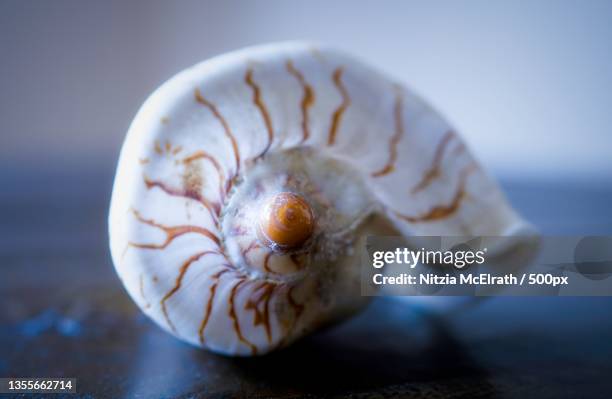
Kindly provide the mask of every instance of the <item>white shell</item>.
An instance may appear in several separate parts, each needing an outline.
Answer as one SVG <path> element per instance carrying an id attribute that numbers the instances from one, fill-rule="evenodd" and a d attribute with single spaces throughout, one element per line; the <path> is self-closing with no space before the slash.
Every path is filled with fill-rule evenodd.
<path id="1" fill-rule="evenodd" d="M 383 232 L 376 218 L 387 219 L 402 235 L 513 235 L 530 229 L 509 206 L 495 183 L 480 168 L 459 137 L 441 116 L 408 90 L 352 58 L 332 50 L 303 43 L 284 43 L 245 49 L 208 60 L 182 72 L 158 88 L 143 105 L 129 129 L 121 154 L 114 186 L 109 220 L 111 252 L 116 269 L 132 298 L 158 324 L 181 339 L 217 352 L 236 355 L 261 354 L 288 344 L 313 329 L 359 309 L 367 300 L 359 295 L 359 265 L 353 247 L 368 234 Z M 317 232 L 307 252 L 281 255 L 260 245 L 251 223 L 266 195 L 280 191 L 296 191 L 311 201 L 318 219 Z"/>

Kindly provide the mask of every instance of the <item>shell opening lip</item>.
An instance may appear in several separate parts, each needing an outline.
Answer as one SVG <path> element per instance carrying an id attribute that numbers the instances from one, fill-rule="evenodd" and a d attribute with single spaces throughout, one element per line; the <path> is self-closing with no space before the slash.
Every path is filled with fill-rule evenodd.
<path id="1" fill-rule="evenodd" d="M 285 252 L 299 249 L 303 247 L 313 234 L 315 223 L 315 217 L 312 208 L 302 196 L 291 192 L 280 192 L 265 201 L 259 216 L 258 227 L 259 238 L 263 243 L 274 251 Z"/>

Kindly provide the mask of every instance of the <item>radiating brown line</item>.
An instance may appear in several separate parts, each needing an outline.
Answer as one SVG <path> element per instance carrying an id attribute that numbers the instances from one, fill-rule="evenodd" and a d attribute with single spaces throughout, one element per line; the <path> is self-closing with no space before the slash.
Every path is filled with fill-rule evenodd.
<path id="1" fill-rule="evenodd" d="M 253 101 L 255 105 L 259 110 L 262 117 L 267 130 L 268 136 L 268 142 L 264 150 L 255 158 L 260 158 L 267 153 L 274 139 L 274 133 L 271 118 L 262 97 L 261 93 L 261 89 L 259 85 L 254 81 L 253 76 L 253 69 L 248 69 L 245 76 L 245 81 L 248 86 L 253 90 Z"/>
<path id="2" fill-rule="evenodd" d="M 176 147 L 172 150 L 172 154 L 175 155 L 182 151 L 182 146 L 178 146 Z"/>
<path id="3" fill-rule="evenodd" d="M 166 235 L 166 240 L 160 244 L 143 244 L 130 242 L 129 245 L 133 247 L 144 249 L 165 249 L 173 240 L 182 235 L 192 233 L 200 234 L 210 239 L 218 246 L 220 246 L 220 241 L 218 237 L 209 230 L 198 226 L 187 225 L 173 226 L 167 226 L 157 223 L 152 219 L 144 219 L 139 212 L 133 209 L 132 211 L 135 216 L 140 222 L 161 229 Z"/>
<path id="4" fill-rule="evenodd" d="M 144 181 L 147 189 L 150 189 L 156 187 L 160 189 L 167 194 L 171 196 L 181 197 L 189 199 L 194 200 L 202 204 L 209 212 L 216 225 L 218 222 L 218 217 L 220 213 L 220 205 L 216 203 L 212 203 L 198 192 L 195 191 L 179 190 L 169 187 L 164 183 L 159 181 L 155 181 L 151 180 L 144 176 Z"/>
<path id="5" fill-rule="evenodd" d="M 222 270 L 211 277 L 216 281 L 210 286 L 210 294 L 207 302 L 205 315 L 201 323 L 198 332 L 200 341 L 203 345 L 204 341 L 204 332 L 209 320 L 212 310 L 213 301 L 216 293 L 217 285 L 218 287 L 220 277 L 231 269 L 227 268 Z"/>
<path id="6" fill-rule="evenodd" d="M 150 162 L 150 159 L 148 158 L 140 158 L 139 161 L 140 164 L 142 165 L 146 164 Z"/>
<path id="7" fill-rule="evenodd" d="M 293 298 L 292 294 L 294 289 L 295 289 L 296 285 L 286 286 L 287 288 L 285 292 L 286 293 L 287 301 L 292 308 L 294 312 L 294 318 L 292 323 L 285 333 L 285 334 L 275 347 L 280 348 L 285 345 L 289 337 L 295 328 L 300 317 L 304 310 L 304 305 L 299 303 Z"/>
<path id="8" fill-rule="evenodd" d="M 276 287 L 275 285 L 271 285 L 271 288 L 268 295 L 266 297 L 264 305 L 264 325 L 266 330 L 266 334 L 268 339 L 268 342 L 271 343 L 272 339 L 271 332 L 270 317 L 270 313 L 269 308 L 272 295 Z"/>
<path id="9" fill-rule="evenodd" d="M 242 249 L 241 254 L 242 254 L 242 258 L 244 262 L 247 267 L 252 267 L 250 260 L 248 258 L 248 253 L 253 250 L 261 248 L 261 246 L 258 242 L 257 240 L 253 240 L 246 248 Z"/>
<path id="10" fill-rule="evenodd" d="M 253 355 L 257 354 L 257 347 L 252 343 L 245 338 L 242 333 L 235 309 L 235 297 L 237 290 L 246 281 L 243 277 L 232 289 L 230 294 L 229 301 L 230 308 L 229 311 L 229 315 L 233 322 L 233 327 L 236 334 L 239 340 L 246 345 L 250 347 Z"/>
<path id="11" fill-rule="evenodd" d="M 269 282 L 263 282 L 261 285 L 254 289 L 251 295 L 254 295 L 260 292 L 259 296 L 249 298 L 245 305 L 245 310 L 254 310 L 254 326 L 257 326 L 263 323 L 268 342 L 272 341 L 270 320 L 269 307 L 269 303 L 276 286 Z M 263 311 L 260 311 L 259 307 L 263 300 Z"/>
<path id="12" fill-rule="evenodd" d="M 303 268 L 303 260 L 302 255 L 296 254 L 291 254 L 290 257 L 290 259 L 299 271 L 300 270 Z"/>
<path id="13" fill-rule="evenodd" d="M 289 304 L 292 308 L 294 312 L 294 317 L 293 322 L 290 327 L 285 336 L 279 345 L 282 346 L 283 342 L 285 342 L 289 335 L 294 331 L 300 317 L 304 310 L 304 305 L 297 302 L 293 297 L 293 291 L 297 285 L 293 285 L 287 289 L 287 300 Z"/>
<path id="14" fill-rule="evenodd" d="M 335 144 L 337 134 L 342 117 L 345 111 L 350 105 L 351 101 L 347 91 L 345 87 L 342 82 L 343 68 L 339 67 L 333 73 L 332 79 L 337 89 L 340 93 L 342 97 L 342 102 L 334 112 L 332 116 L 332 119 L 328 137 L 328 146 L 331 146 Z"/>
<path id="15" fill-rule="evenodd" d="M 183 278 L 191 265 L 193 263 L 200 259 L 203 256 L 209 254 L 221 254 L 217 251 L 211 251 L 205 251 L 195 254 L 182 264 L 179 270 L 179 274 L 176 279 L 175 284 L 172 289 L 167 292 L 161 300 L 160 302 L 163 314 L 166 320 L 172 331 L 176 332 L 175 326 L 171 321 L 168 314 L 166 305 L 166 301 L 176 293 L 181 287 Z"/>
<path id="16" fill-rule="evenodd" d="M 254 240 L 248 245 L 249 246 L 242 251 L 242 256 L 244 257 L 252 250 L 260 248 L 261 246 L 258 242 L 257 240 Z"/>
<path id="17" fill-rule="evenodd" d="M 465 186 L 468 178 L 471 173 L 477 169 L 477 165 L 474 163 L 469 163 L 460 173 L 459 181 L 457 189 L 450 203 L 446 205 L 439 205 L 435 206 L 426 213 L 420 216 L 412 216 L 403 214 L 396 212 L 397 216 L 406 221 L 412 223 L 427 222 L 434 221 L 446 218 L 454 214 L 459 208 L 466 195 Z"/>
<path id="18" fill-rule="evenodd" d="M 270 269 L 269 265 L 269 262 L 270 258 L 274 253 L 271 251 L 267 253 L 264 259 L 264 270 L 268 272 L 274 272 Z"/>
<path id="19" fill-rule="evenodd" d="M 455 136 L 454 131 L 448 131 L 440 141 L 437 146 L 435 152 L 432 162 L 431 166 L 426 170 L 418 184 L 417 183 L 411 191 L 413 195 L 429 186 L 434 180 L 440 176 L 442 160 L 446 149 L 451 141 Z"/>
<path id="20" fill-rule="evenodd" d="M 206 152 L 200 150 L 188 156 L 182 160 L 183 164 L 188 164 L 194 161 L 201 159 L 205 159 L 211 162 L 217 172 L 219 180 L 220 197 L 222 201 L 225 197 L 229 188 L 230 188 L 227 184 L 222 167 L 221 166 L 215 157 Z"/>
<path id="21" fill-rule="evenodd" d="M 238 174 L 240 167 L 240 155 L 237 141 L 232 133 L 230 128 L 226 120 L 221 114 L 218 109 L 214 104 L 203 97 L 199 89 L 197 87 L 195 90 L 195 98 L 197 102 L 205 106 L 212 112 L 215 117 L 221 124 L 224 130 L 225 135 L 231 142 L 235 156 L 236 168 L 235 174 Z"/>
<path id="22" fill-rule="evenodd" d="M 289 73 L 295 77 L 299 82 L 303 89 L 303 95 L 301 103 L 303 137 L 301 142 L 303 143 L 308 139 L 310 135 L 309 118 L 309 109 L 314 103 L 315 99 L 315 95 L 312 86 L 307 83 L 302 73 L 295 68 L 292 61 L 288 60 L 286 63 L 286 67 Z"/>
<path id="23" fill-rule="evenodd" d="M 396 97 L 394 109 L 395 131 L 389 143 L 389 158 L 385 166 L 381 169 L 371 174 L 372 177 L 380 177 L 391 173 L 394 169 L 397 156 L 397 146 L 404 133 L 403 119 L 402 115 L 403 101 L 403 97 L 400 88 L 396 88 Z"/>

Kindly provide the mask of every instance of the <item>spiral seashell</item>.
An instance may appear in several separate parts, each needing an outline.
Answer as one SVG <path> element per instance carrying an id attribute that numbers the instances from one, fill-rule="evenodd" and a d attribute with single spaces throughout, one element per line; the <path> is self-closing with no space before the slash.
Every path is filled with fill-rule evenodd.
<path id="1" fill-rule="evenodd" d="M 132 298 L 147 315 L 169 332 L 187 342 L 220 353 L 235 355 L 262 354 L 287 345 L 314 329 L 356 312 L 368 302 L 360 294 L 359 254 L 354 249 L 368 234 L 437 235 L 511 235 L 529 228 L 509 206 L 495 183 L 483 172 L 458 135 L 440 115 L 407 89 L 349 56 L 333 50 L 304 43 L 283 43 L 250 48 L 213 58 L 181 72 L 160 87 L 147 99 L 132 123 L 122 149 L 113 190 L 109 221 L 111 250 L 115 267 Z"/>

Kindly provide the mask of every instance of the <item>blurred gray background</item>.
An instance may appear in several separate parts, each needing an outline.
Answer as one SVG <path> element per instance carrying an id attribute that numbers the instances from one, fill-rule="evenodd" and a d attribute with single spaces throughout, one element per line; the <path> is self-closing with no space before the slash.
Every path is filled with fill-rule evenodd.
<path id="1" fill-rule="evenodd" d="M 305 39 L 329 43 L 348 51 L 385 70 L 417 91 L 448 117 L 464 135 L 479 158 L 501 179 L 548 179 L 580 181 L 612 182 L 612 111 L 612 1 L 427 1 L 239 1 L 25 1 L 1 0 L 0 5 L 0 176 L 13 180 L 28 174 L 60 176 L 77 172 L 112 174 L 124 134 L 133 116 L 148 94 L 173 74 L 208 57 L 245 46 L 274 41 Z"/>

